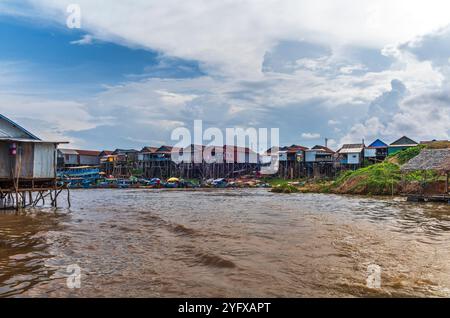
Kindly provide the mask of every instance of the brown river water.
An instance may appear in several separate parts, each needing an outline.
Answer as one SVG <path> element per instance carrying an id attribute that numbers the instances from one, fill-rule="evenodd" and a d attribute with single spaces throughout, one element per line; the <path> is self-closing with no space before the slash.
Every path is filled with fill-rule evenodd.
<path id="1" fill-rule="evenodd" d="M 193 191 L 139 190 L 84 190 L 72 191 L 72 208 L 42 208 L 18 214 L 5 211 L 0 212 L 0 297 L 312 297 L 404 297 L 414 296 L 439 297 L 450 296 L 450 205 L 419 204 L 407 203 L 402 198 L 374 198 L 311 194 L 280 195 L 269 193 L 266 189 Z M 381 288 L 367 288 L 368 266 L 374 264 L 381 267 Z M 81 269 L 80 288 L 70 289 L 67 284 L 68 266 L 74 264 Z"/>

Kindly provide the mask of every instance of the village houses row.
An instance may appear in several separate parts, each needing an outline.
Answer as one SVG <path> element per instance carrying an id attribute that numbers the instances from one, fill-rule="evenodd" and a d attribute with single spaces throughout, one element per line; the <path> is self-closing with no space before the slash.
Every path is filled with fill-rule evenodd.
<path id="1" fill-rule="evenodd" d="M 384 160 L 388 156 L 408 148 L 417 146 L 419 143 L 405 136 L 389 144 L 378 139 L 368 146 L 363 143 L 357 144 L 345 144 L 337 152 L 327 147 L 318 145 L 310 149 L 306 147 L 295 145 L 285 147 L 268 149 L 264 154 L 258 154 L 249 148 L 232 146 L 234 147 L 224 146 L 219 152 L 216 147 L 208 152 L 212 157 L 208 158 L 203 157 L 203 160 L 209 163 L 215 162 L 221 162 L 258 163 L 262 163 L 264 157 L 268 157 L 277 152 L 280 162 L 287 162 L 291 161 L 307 163 L 331 163 L 339 165 L 360 166 L 364 164 L 365 160 L 372 162 L 379 162 Z M 145 147 L 139 151 L 134 149 L 117 149 L 113 151 L 99 151 L 66 149 L 64 148 L 58 149 L 58 167 L 97 166 L 104 164 L 112 164 L 118 162 L 129 162 L 170 161 L 172 160 L 173 147 L 164 145 L 160 147 Z M 180 151 L 183 160 L 183 154 L 191 156 L 204 153 L 205 146 L 200 146 L 192 145 Z M 190 158 L 185 158 L 186 162 Z M 189 160 L 194 161 L 194 157 Z M 218 157 L 220 153 L 220 161 Z"/>

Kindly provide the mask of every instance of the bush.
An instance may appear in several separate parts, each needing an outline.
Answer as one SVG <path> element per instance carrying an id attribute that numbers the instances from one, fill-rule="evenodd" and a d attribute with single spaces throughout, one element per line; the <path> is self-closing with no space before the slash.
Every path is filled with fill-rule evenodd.
<path id="1" fill-rule="evenodd" d="M 283 185 L 279 185 L 271 189 L 271 192 L 276 193 L 283 193 L 288 194 L 297 193 L 301 191 L 296 187 L 291 185 L 285 184 L 281 184 Z"/>

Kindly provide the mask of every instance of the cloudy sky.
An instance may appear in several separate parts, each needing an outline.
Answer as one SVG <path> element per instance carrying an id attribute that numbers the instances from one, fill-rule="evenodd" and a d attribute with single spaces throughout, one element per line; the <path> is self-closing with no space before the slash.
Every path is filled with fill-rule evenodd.
<path id="1" fill-rule="evenodd" d="M 389 143 L 405 134 L 417 140 L 450 138 L 450 2 L 446 0 L 145 0 L 118 1 L 110 0 L 27 0 L 20 1 L 0 0 L 0 112 L 22 124 L 42 138 L 72 141 L 72 146 L 93 149 L 133 148 L 170 143 L 171 130 L 181 126 L 191 127 L 195 119 L 202 119 L 205 127 L 280 128 L 281 143 L 313 146 L 328 138 L 334 149 L 343 143 L 380 138 Z M 67 5 L 78 2 L 81 9 L 81 29 L 68 29 L 67 24 Z"/>

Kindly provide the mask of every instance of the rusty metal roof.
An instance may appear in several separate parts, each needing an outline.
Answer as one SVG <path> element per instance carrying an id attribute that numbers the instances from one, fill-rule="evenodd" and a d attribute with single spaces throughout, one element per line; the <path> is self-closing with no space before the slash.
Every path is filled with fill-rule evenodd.
<path id="1" fill-rule="evenodd" d="M 101 151 L 89 150 L 75 150 L 77 151 L 79 155 L 88 156 L 99 156 L 101 153 Z"/>
<path id="2" fill-rule="evenodd" d="M 141 151 L 141 153 L 155 153 L 159 148 L 157 147 L 148 146 L 144 147 Z"/>
<path id="3" fill-rule="evenodd" d="M 327 153 L 334 154 L 335 152 L 331 149 L 325 146 L 317 145 L 310 149 L 313 150 L 318 151 L 322 151 Z"/>

